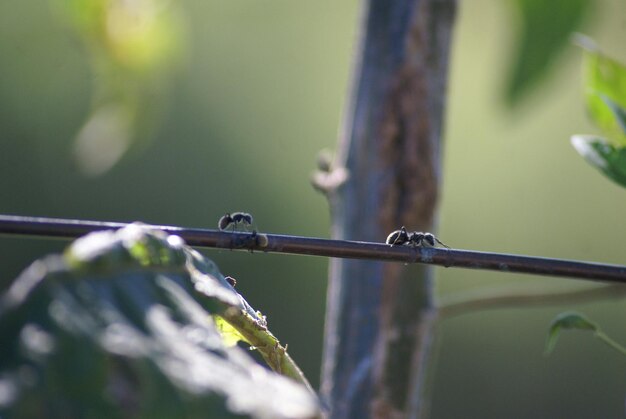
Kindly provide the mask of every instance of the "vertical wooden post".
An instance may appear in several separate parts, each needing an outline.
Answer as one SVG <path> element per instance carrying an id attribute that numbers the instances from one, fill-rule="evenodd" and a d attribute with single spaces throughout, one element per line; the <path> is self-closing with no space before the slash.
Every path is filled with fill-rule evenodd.
<path id="1" fill-rule="evenodd" d="M 331 205 L 333 238 L 375 241 L 383 241 L 389 232 L 403 225 L 412 230 L 432 231 L 436 218 L 435 212 L 441 172 L 441 137 L 451 30 L 456 6 L 456 0 L 365 0 L 362 18 L 362 33 L 353 76 L 353 86 L 336 160 L 330 174 L 341 170 L 340 183 L 323 185 Z M 322 380 L 322 394 L 333 418 L 400 417 L 417 417 L 425 413 L 424 383 L 429 345 L 433 337 L 432 287 L 430 271 L 427 267 L 367 261 L 331 260 Z"/>

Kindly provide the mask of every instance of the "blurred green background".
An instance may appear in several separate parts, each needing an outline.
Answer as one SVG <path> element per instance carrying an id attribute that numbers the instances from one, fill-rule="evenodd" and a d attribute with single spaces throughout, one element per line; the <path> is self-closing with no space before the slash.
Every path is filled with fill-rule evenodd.
<path id="1" fill-rule="evenodd" d="M 260 231 L 326 237 L 330 231 L 326 201 L 308 185 L 318 150 L 334 147 L 347 92 L 359 13 L 359 2 L 314 2 L 230 0 L 214 1 L 185 0 L 173 3 L 178 43 L 165 69 L 160 66 L 138 90 L 143 101 L 131 105 L 142 127 L 137 136 L 139 143 L 117 164 L 100 176 L 86 176 L 80 171 L 73 154 L 75 137 L 103 96 L 98 90 L 110 80 L 91 43 L 89 49 L 51 2 L 0 2 L 0 213 L 9 214 L 149 223 L 212 228 L 226 211 L 244 210 L 253 214 Z M 453 247 L 625 264 L 623 247 L 626 192 L 587 165 L 568 144 L 571 134 L 598 132 L 585 118 L 580 77 L 580 50 L 569 46 L 545 79 L 513 112 L 505 107 L 502 92 L 513 43 L 515 16 L 503 1 L 477 0 L 460 2 L 451 61 L 439 236 Z M 564 333 L 552 356 L 543 357 L 545 336 L 552 317 L 566 308 L 582 310 L 618 341 L 626 343 L 623 325 L 626 304 L 611 301 L 545 308 L 519 308 L 477 312 L 441 322 L 433 392 L 433 417 L 582 418 L 624 416 L 626 360 L 585 333 Z M 319 380 L 328 260 L 322 258 L 203 250 L 227 274 L 237 278 L 240 292 L 268 317 L 270 329 L 283 341 L 315 386 Z M 569 289 L 587 284 L 578 281 L 461 270 L 437 269 L 438 293 L 444 295 L 516 282 L 540 287 Z M 615 0 L 594 1 L 593 12 L 584 29 L 610 55 L 626 63 L 626 2 Z M 0 282 L 4 288 L 34 258 L 64 249 L 65 241 L 0 237 Z M 127 71 L 133 84 L 146 69 Z"/>

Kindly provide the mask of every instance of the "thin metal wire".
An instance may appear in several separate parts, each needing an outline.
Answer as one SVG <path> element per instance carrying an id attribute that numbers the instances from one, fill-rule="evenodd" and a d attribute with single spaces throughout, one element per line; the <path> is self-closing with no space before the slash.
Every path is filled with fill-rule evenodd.
<path id="1" fill-rule="evenodd" d="M 265 252 L 312 255 L 329 257 L 367 259 L 411 263 L 422 263 L 450 267 L 500 271 L 575 278 L 618 283 L 626 283 L 626 266 L 507 254 L 427 247 L 395 246 L 379 243 L 338 240 L 270 234 L 224 231 L 208 229 L 196 229 L 171 226 L 151 226 L 169 233 L 181 236 L 190 246 L 222 248 L 236 250 L 255 250 Z M 0 234 L 62 238 L 75 238 L 94 231 L 117 229 L 129 225 L 125 223 L 17 216 L 0 215 Z"/>

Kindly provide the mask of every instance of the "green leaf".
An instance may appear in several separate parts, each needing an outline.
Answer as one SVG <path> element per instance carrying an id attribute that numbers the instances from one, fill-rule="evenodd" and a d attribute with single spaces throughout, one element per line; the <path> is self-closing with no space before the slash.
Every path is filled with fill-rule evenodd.
<path id="1" fill-rule="evenodd" d="M 588 38 L 579 37 L 578 42 L 584 49 L 584 70 L 585 102 L 588 113 L 593 121 L 610 141 L 617 145 L 626 146 L 626 131 L 624 127 L 624 109 L 626 109 L 626 67 L 617 61 L 610 58 L 600 52 Z"/>
<path id="2" fill-rule="evenodd" d="M 561 329 L 567 329 L 590 330 L 594 332 L 594 337 L 595 337 L 617 352 L 625 356 L 626 356 L 626 348 L 615 341 L 603 332 L 595 323 L 591 322 L 588 318 L 581 314 L 576 312 L 562 312 L 553 321 L 550 328 L 547 339 L 545 352 L 546 356 L 552 352 L 556 344 Z"/>
<path id="3" fill-rule="evenodd" d="M 234 346 L 240 341 L 243 341 L 249 344 L 248 340 L 235 328 L 227 321 L 223 317 L 218 315 L 214 315 L 213 318 L 217 329 L 221 336 L 224 343 L 227 347 Z"/>
<path id="4" fill-rule="evenodd" d="M 186 245 L 180 237 L 170 235 L 146 225 L 135 224 L 120 230 L 94 233 L 75 241 L 62 256 L 54 255 L 36 262 L 21 275 L 0 298 L 0 386 L 3 390 L 0 399 L 0 417 L 45 417 L 58 418 L 65 417 L 224 418 L 247 417 L 306 418 L 319 416 L 317 398 L 306 387 L 258 365 L 245 349 L 226 346 L 210 316 L 232 317 L 229 322 L 238 321 L 276 340 L 259 322 L 264 321 L 223 278 L 214 263 Z M 278 355 L 287 356 L 283 349 Z"/>
<path id="5" fill-rule="evenodd" d="M 601 95 L 602 99 L 612 112 L 618 125 L 621 130 L 623 134 L 626 134 L 626 110 L 608 97 L 604 95 Z"/>
<path id="6" fill-rule="evenodd" d="M 592 2 L 588 0 L 516 0 L 511 3 L 515 8 L 520 20 L 516 44 L 513 50 L 508 79 L 505 86 L 505 100 L 509 106 L 516 105 L 527 91 L 534 87 L 548 71 L 568 42 L 570 35 L 580 27 L 584 19 L 589 12 Z"/>
<path id="7" fill-rule="evenodd" d="M 599 329 L 597 326 L 583 315 L 576 312 L 562 312 L 553 321 L 549 330 L 546 345 L 545 353 L 548 354 L 552 352 L 558 339 L 561 329 L 568 329 L 591 330 L 595 332 Z"/>
<path id="8" fill-rule="evenodd" d="M 590 136 L 576 135 L 571 137 L 571 144 L 582 157 L 589 163 L 621 186 L 626 187 L 626 147 L 617 147 L 602 138 Z"/>

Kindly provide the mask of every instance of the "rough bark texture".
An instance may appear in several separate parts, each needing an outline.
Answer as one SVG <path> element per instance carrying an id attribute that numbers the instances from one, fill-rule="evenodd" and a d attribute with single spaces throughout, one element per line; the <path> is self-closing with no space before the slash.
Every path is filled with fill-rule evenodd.
<path id="1" fill-rule="evenodd" d="M 433 230 L 441 169 L 440 158 L 442 126 L 450 35 L 456 0 L 366 0 L 362 18 L 362 32 L 353 79 L 353 89 L 337 157 L 332 170 L 342 173 L 336 185 L 324 185 L 331 204 L 333 238 L 375 241 L 383 241 L 389 232 L 405 224 L 410 230 Z M 430 271 L 425 267 L 367 261 L 331 260 L 322 387 L 322 393 L 330 409 L 330 416 L 335 418 L 396 417 L 419 417 L 425 413 L 424 384 L 429 345 L 433 337 L 433 321 Z"/>

